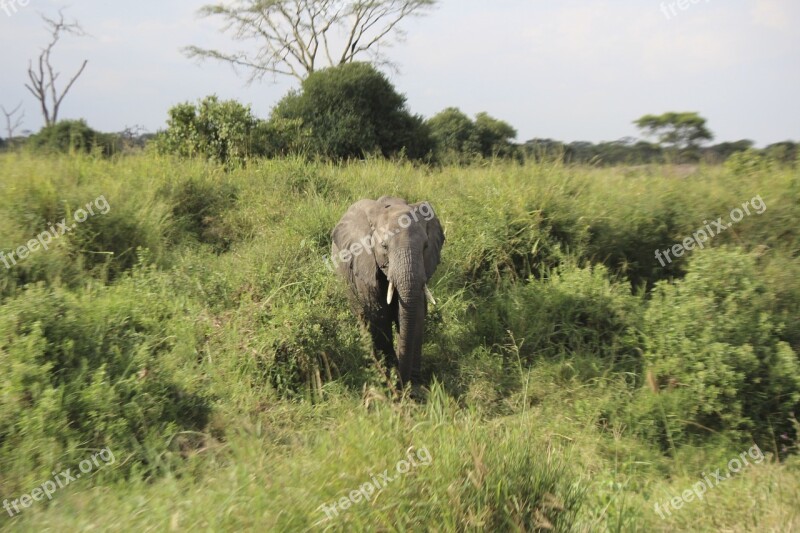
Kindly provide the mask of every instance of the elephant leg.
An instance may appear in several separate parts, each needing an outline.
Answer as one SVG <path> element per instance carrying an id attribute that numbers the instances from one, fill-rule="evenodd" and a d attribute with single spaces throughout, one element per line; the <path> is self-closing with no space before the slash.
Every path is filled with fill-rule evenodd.
<path id="1" fill-rule="evenodd" d="M 382 358 L 386 367 L 387 373 L 393 367 L 397 367 L 397 359 L 393 344 L 393 338 L 392 325 L 390 321 L 373 320 L 369 324 L 368 328 L 371 336 L 373 353 L 376 358 Z"/>
<path id="2" fill-rule="evenodd" d="M 376 361 L 382 361 L 384 368 L 388 379 L 392 369 L 398 366 L 397 356 L 394 347 L 391 310 L 384 306 L 378 305 L 365 310 L 363 317 L 363 322 L 370 335 L 373 356 Z"/>

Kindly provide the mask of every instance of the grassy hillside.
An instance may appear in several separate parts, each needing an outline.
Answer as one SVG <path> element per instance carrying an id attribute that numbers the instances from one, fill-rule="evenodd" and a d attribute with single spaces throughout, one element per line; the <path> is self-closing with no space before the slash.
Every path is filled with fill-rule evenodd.
<path id="1" fill-rule="evenodd" d="M 784 531 L 800 529 L 800 462 L 797 457 L 800 401 L 800 174 L 759 159 L 735 158 L 723 167 L 596 168 L 542 163 L 429 168 L 377 160 L 341 166 L 290 160 L 263 161 L 238 170 L 147 154 L 116 159 L 0 155 L 0 251 L 14 258 L 0 273 L 0 498 L 17 501 L 68 469 L 85 475 L 18 510 L 0 511 L 0 528 L 11 530 L 181 531 L 185 530 L 366 531 L 636 531 Z M 438 302 L 427 322 L 423 369 L 431 384 L 427 401 L 393 400 L 372 364 L 367 344 L 346 304 L 344 284 L 324 267 L 333 225 L 354 200 L 386 194 L 431 202 L 446 230 L 443 261 L 431 285 Z M 746 203 L 750 214 L 686 254 L 661 266 L 654 252 L 671 248 Z M 85 466 L 90 457 L 107 448 L 114 458 Z M 710 487 L 687 497 L 706 478 Z"/>

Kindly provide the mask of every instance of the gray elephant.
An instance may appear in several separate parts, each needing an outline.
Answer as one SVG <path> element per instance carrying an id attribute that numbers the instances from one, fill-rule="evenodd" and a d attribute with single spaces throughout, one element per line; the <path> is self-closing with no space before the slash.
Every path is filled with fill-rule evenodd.
<path id="1" fill-rule="evenodd" d="M 358 201 L 349 208 L 332 232 L 332 258 L 335 269 L 347 282 L 350 288 L 351 306 L 371 335 L 373 352 L 376 357 L 383 356 L 387 369 L 398 367 L 401 386 L 410 383 L 419 386 L 421 379 L 421 358 L 424 324 L 427 311 L 427 302 L 436 303 L 427 285 L 438 265 L 445 237 L 439 220 L 428 202 L 409 204 L 403 199 L 384 196 L 375 201 L 367 199 Z M 392 324 L 398 328 L 398 349 L 395 355 Z"/>

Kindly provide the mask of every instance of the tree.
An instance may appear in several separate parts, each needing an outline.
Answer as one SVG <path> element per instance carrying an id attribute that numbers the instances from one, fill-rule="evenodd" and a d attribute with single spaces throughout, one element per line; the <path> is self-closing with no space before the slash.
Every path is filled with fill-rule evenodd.
<path id="1" fill-rule="evenodd" d="M 301 121 L 305 144 L 312 153 L 335 159 L 358 158 L 378 152 L 387 157 L 403 153 L 413 159 L 423 158 L 432 150 L 433 143 L 421 117 L 413 115 L 407 110 L 405 97 L 398 93 L 387 78 L 368 63 L 355 62 L 321 70 L 310 75 L 302 84 L 300 92 L 292 91 L 280 101 L 273 111 L 269 124 L 275 124 L 281 121 Z"/>
<path id="2" fill-rule="evenodd" d="M 476 114 L 475 125 L 475 133 L 477 137 L 481 152 L 484 157 L 504 157 L 510 155 L 515 148 L 511 141 L 517 137 L 517 131 L 509 124 L 501 120 L 492 117 L 484 112 Z"/>
<path id="3" fill-rule="evenodd" d="M 706 160 L 710 162 L 720 163 L 726 160 L 735 153 L 749 150 L 756 144 L 751 140 L 744 139 L 734 142 L 723 142 L 703 149 Z"/>
<path id="4" fill-rule="evenodd" d="M 458 108 L 452 107 L 445 109 L 427 121 L 441 157 L 456 157 L 460 159 L 464 157 L 468 158 L 473 157 L 480 152 L 480 143 L 477 137 L 475 125 L 469 117 Z"/>
<path id="5" fill-rule="evenodd" d="M 30 82 L 26 87 L 40 103 L 41 109 L 46 126 L 53 126 L 58 120 L 58 115 L 61 104 L 64 98 L 87 65 L 88 60 L 84 60 L 80 68 L 67 84 L 63 91 L 59 92 L 56 86 L 56 81 L 60 74 L 54 71 L 51 61 L 51 54 L 63 33 L 81 36 L 86 34 L 77 22 L 68 23 L 64 21 L 63 11 L 59 11 L 59 20 L 54 20 L 42 15 L 42 18 L 51 32 L 51 39 L 47 46 L 41 52 L 38 59 L 38 67 L 35 71 L 31 61 L 29 64 L 28 75 Z"/>
<path id="6" fill-rule="evenodd" d="M 55 124 L 43 128 L 37 133 L 29 137 L 26 143 L 27 147 L 36 152 L 51 153 L 64 153 L 79 152 L 90 153 L 94 151 L 105 156 L 110 156 L 119 151 L 119 140 L 115 135 L 102 133 L 90 128 L 84 120 L 62 120 Z"/>
<path id="7" fill-rule="evenodd" d="M 665 144 L 669 148 L 678 152 L 683 151 L 694 152 L 702 141 L 713 139 L 713 135 L 706 127 L 706 120 L 695 112 L 670 112 L 660 115 L 645 115 L 634 121 L 635 125 L 649 136 L 657 137 L 660 144 Z"/>
<path id="8" fill-rule="evenodd" d="M 213 95 L 205 98 L 196 105 L 188 102 L 176 105 L 169 110 L 168 126 L 166 131 L 160 132 L 157 138 L 157 146 L 162 153 L 169 153 L 184 157 L 199 156 L 225 163 L 245 161 L 248 156 L 259 155 L 262 147 L 254 141 L 261 121 L 253 115 L 249 106 L 245 106 L 234 100 L 219 101 L 218 97 Z"/>
<path id="9" fill-rule="evenodd" d="M 527 141 L 520 147 L 526 156 L 536 161 L 551 160 L 561 160 L 567 156 L 567 147 L 563 142 L 547 138 L 535 138 Z"/>
<path id="10" fill-rule="evenodd" d="M 798 155 L 800 155 L 800 145 L 791 141 L 785 141 L 768 145 L 764 150 L 766 156 L 782 164 L 793 164 L 798 161 Z"/>
<path id="11" fill-rule="evenodd" d="M 15 118 L 16 113 L 21 109 L 22 103 L 21 101 L 13 110 L 7 111 L 4 106 L 0 106 L 0 108 L 5 116 L 6 124 L 6 137 L 9 141 L 13 139 L 16 129 L 20 127 L 22 123 L 22 119 L 24 118 L 24 111 L 20 116 Z"/>
<path id="12" fill-rule="evenodd" d="M 509 156 L 514 152 L 515 148 L 511 141 L 518 136 L 516 130 L 506 122 L 494 118 L 484 112 L 478 113 L 474 121 L 459 109 L 453 106 L 442 111 L 427 121 L 436 144 L 440 160 L 447 162 L 467 162 L 477 156 L 488 158 Z"/>
<path id="13" fill-rule="evenodd" d="M 238 41 L 255 41 L 255 47 L 249 51 L 226 52 L 189 45 L 183 51 L 190 57 L 223 61 L 234 67 L 242 67 L 250 71 L 249 82 L 260 79 L 269 74 L 293 76 L 301 81 L 320 67 L 320 61 L 326 62 L 322 66 L 335 66 L 351 62 L 362 56 L 370 56 L 373 63 L 379 64 L 387 62 L 380 49 L 381 45 L 388 45 L 392 36 L 401 38 L 404 32 L 398 27 L 402 20 L 434 5 L 437 0 L 243 0 L 238 3 L 205 5 L 199 13 L 207 17 L 216 16 L 225 20 L 224 31 L 231 31 Z"/>

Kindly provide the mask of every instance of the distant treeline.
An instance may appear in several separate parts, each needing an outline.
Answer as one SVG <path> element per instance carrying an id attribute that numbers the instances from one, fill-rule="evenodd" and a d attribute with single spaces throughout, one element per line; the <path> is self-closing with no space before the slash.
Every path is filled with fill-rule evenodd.
<path id="1" fill-rule="evenodd" d="M 790 141 L 773 144 L 762 150 L 753 150 L 753 141 L 743 140 L 704 147 L 698 144 L 713 138 L 702 117 L 693 112 L 647 115 L 634 122 L 649 136 L 658 136 L 658 144 L 632 138 L 595 144 L 588 142 L 563 142 L 550 139 L 532 139 L 521 144 L 515 142 L 517 131 L 509 124 L 482 111 L 472 118 L 453 106 L 427 119 L 408 110 L 405 96 L 398 92 L 385 75 L 369 64 L 355 62 L 310 73 L 298 90 L 292 90 L 277 103 L 266 120 L 256 116 L 249 107 L 234 100 L 222 101 L 212 94 L 196 103 L 187 102 L 173 106 L 168 112 L 167 128 L 153 135 L 135 127 L 119 133 L 96 132 L 82 120 L 60 121 L 28 137 L 0 141 L 0 148 L 30 149 L 39 152 L 89 151 L 105 156 L 144 149 L 150 146 L 161 153 L 185 157 L 200 157 L 238 166 L 254 158 L 272 158 L 294 155 L 340 161 L 373 157 L 401 158 L 435 164 L 464 164 L 495 158 L 518 160 L 558 160 L 570 164 L 616 165 L 626 164 L 708 162 L 721 163 L 735 153 L 748 151 L 783 164 L 794 164 L 798 157 L 798 144 Z"/>
<path id="2" fill-rule="evenodd" d="M 800 143 L 787 141 L 771 144 L 763 149 L 755 149 L 753 140 L 741 140 L 733 142 L 724 142 L 710 146 L 684 150 L 676 150 L 645 141 L 632 138 L 625 138 L 615 141 L 595 143 L 580 141 L 567 143 L 550 139 L 532 139 L 519 146 L 526 157 L 538 160 L 545 159 L 560 159 L 568 163 L 612 165 L 626 164 L 669 163 L 690 163 L 695 162 L 722 163 L 735 153 L 751 151 L 783 164 L 792 164 L 797 161 L 800 150 Z"/>

